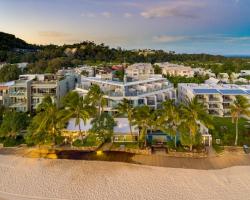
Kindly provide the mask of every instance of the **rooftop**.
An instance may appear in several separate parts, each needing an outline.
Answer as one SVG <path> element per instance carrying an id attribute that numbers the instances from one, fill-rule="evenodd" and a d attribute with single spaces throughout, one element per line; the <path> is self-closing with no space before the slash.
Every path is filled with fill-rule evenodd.
<path id="1" fill-rule="evenodd" d="M 125 86 L 129 86 L 136 85 L 140 84 L 153 82 L 158 81 L 164 81 L 169 82 L 166 79 L 161 76 L 154 75 L 156 76 L 153 76 L 145 80 L 141 80 L 128 82 L 125 83 L 123 82 L 111 80 L 104 80 L 100 78 L 96 77 L 86 77 L 82 78 L 82 81 L 87 81 L 100 83 L 112 85 L 124 87 Z"/>
<path id="2" fill-rule="evenodd" d="M 179 84 L 179 86 L 181 86 L 187 89 L 187 90 L 191 90 L 196 94 L 213 94 L 232 95 L 249 95 L 250 93 L 250 85 L 244 85 L 226 84 L 196 84 L 193 83 L 189 84 Z"/>

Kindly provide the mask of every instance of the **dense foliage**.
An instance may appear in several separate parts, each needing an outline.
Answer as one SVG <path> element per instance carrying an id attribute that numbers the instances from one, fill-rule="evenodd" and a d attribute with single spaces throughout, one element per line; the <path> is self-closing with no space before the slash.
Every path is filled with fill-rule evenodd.
<path id="1" fill-rule="evenodd" d="M 17 65 L 5 65 L 1 68 L 0 69 L 0 82 L 6 82 L 18 79 L 18 78 L 21 73 L 21 69 L 18 68 Z"/>
<path id="2" fill-rule="evenodd" d="M 177 87 L 178 83 L 199 83 L 197 84 L 203 83 L 209 78 L 205 76 L 196 76 L 192 77 L 178 76 L 165 76 L 170 82 L 174 84 L 174 87 Z"/>
<path id="3" fill-rule="evenodd" d="M 29 123 L 29 118 L 27 114 L 25 113 L 18 112 L 12 111 L 7 111 L 6 113 L 5 111 L 3 118 L 0 128 L 0 136 L 3 137 L 16 137 L 22 130 L 26 130 L 27 127 Z"/>

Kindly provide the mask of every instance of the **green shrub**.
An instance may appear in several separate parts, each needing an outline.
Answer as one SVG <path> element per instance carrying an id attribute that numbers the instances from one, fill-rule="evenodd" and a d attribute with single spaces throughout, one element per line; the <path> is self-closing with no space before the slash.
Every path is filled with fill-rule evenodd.
<path id="1" fill-rule="evenodd" d="M 213 147 L 216 152 L 217 153 L 221 153 L 222 151 L 223 153 L 224 147 L 217 144 L 213 144 Z"/>
<path id="2" fill-rule="evenodd" d="M 88 137 L 84 139 L 83 144 L 82 141 L 79 139 L 75 140 L 72 145 L 78 147 L 82 147 L 80 146 L 87 147 L 97 146 L 99 145 L 103 142 L 95 136 L 97 135 L 91 134 L 88 136 L 86 136 Z"/>
<path id="3" fill-rule="evenodd" d="M 5 139 L 3 143 L 4 147 L 14 147 L 24 143 L 25 142 L 23 137 L 22 136 L 18 136 L 15 138 L 9 137 Z"/>
<path id="4" fill-rule="evenodd" d="M 3 143 L 5 139 L 4 137 L 0 137 L 0 143 Z"/>
<path id="5" fill-rule="evenodd" d="M 82 145 L 82 141 L 79 139 L 76 140 L 71 144 L 76 147 L 81 147 Z"/>
<path id="6" fill-rule="evenodd" d="M 58 145 L 62 145 L 64 141 L 65 138 L 62 136 L 56 136 L 55 141 L 57 146 Z"/>

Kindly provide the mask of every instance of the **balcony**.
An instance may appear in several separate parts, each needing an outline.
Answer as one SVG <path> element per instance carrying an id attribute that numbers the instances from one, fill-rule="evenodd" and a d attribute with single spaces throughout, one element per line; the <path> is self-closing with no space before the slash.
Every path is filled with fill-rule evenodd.
<path id="1" fill-rule="evenodd" d="M 216 97 L 209 97 L 209 102 L 221 102 L 221 99 Z"/>
<path id="2" fill-rule="evenodd" d="M 127 92 L 126 91 L 125 96 L 137 96 L 145 94 L 152 93 L 165 90 L 170 88 L 173 86 L 169 85 L 168 86 L 164 86 L 156 88 L 149 88 L 145 91 L 140 90 L 136 90 L 132 92 L 130 91 L 131 92 Z"/>
<path id="3" fill-rule="evenodd" d="M 52 93 L 49 92 L 47 93 L 32 93 L 32 96 L 37 97 L 50 96 L 55 96 L 55 93 L 50 92 Z"/>
<path id="4" fill-rule="evenodd" d="M 210 110 L 207 112 L 211 115 L 217 116 L 221 116 L 224 114 L 218 110 Z"/>
<path id="5" fill-rule="evenodd" d="M 152 106 L 156 105 L 154 100 L 147 100 L 147 105 L 151 106 L 152 104 Z"/>
<path id="6" fill-rule="evenodd" d="M 234 101 L 235 100 L 231 98 L 227 98 L 223 97 L 223 102 L 228 103 L 230 103 Z"/>
<path id="7" fill-rule="evenodd" d="M 27 92 L 25 91 L 10 91 L 9 95 L 10 97 L 21 96 L 27 96 Z"/>
<path id="8" fill-rule="evenodd" d="M 221 107 L 219 105 L 215 104 L 210 104 L 209 107 L 209 109 L 219 109 Z"/>

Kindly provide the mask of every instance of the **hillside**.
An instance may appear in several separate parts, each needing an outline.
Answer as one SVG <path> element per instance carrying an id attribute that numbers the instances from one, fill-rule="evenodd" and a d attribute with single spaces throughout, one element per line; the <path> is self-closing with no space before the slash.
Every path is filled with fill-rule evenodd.
<path id="1" fill-rule="evenodd" d="M 15 37 L 15 35 L 10 34 L 2 32 L 0 32 L 0 50 L 7 50 L 22 49 L 33 49 L 36 47 L 33 45 L 31 45 L 27 43 L 23 40 Z"/>

